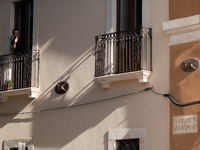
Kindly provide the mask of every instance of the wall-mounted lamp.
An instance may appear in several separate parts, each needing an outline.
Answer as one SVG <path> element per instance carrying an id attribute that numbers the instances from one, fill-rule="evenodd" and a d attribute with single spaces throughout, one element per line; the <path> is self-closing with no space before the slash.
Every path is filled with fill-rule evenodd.
<path id="1" fill-rule="evenodd" d="M 66 82 L 65 81 L 58 83 L 55 87 L 55 92 L 58 94 L 63 94 L 67 92 L 69 88 L 69 84 Z"/>
<path id="2" fill-rule="evenodd" d="M 195 58 L 190 58 L 185 60 L 181 63 L 181 65 L 180 66 L 183 71 L 186 72 L 192 72 L 198 69 L 199 65 L 199 60 Z"/>

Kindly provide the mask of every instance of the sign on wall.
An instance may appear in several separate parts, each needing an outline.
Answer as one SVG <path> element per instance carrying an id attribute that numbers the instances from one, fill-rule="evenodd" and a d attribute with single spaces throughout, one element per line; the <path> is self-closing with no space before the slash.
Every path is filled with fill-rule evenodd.
<path id="1" fill-rule="evenodd" d="M 198 126 L 197 121 L 197 113 L 196 115 L 192 115 L 178 116 L 174 116 L 173 119 L 173 134 L 177 134 L 190 133 L 196 133 L 197 131 Z"/>

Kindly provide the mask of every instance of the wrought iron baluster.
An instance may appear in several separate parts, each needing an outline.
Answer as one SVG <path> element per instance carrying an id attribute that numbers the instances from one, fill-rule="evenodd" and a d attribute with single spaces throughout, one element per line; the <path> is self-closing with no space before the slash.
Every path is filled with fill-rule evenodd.
<path id="1" fill-rule="evenodd" d="M 143 70 L 141 69 L 151 70 L 151 29 L 141 28 L 137 29 L 130 30 L 112 33 L 107 34 L 98 36 L 96 36 L 96 44 L 95 67 L 95 76 L 100 76 L 107 75 L 115 73 L 122 73 L 132 71 Z"/>
<path id="2" fill-rule="evenodd" d="M 10 85 L 14 86 L 14 89 L 23 88 L 33 86 L 38 86 L 38 72 L 39 70 L 36 70 L 36 68 L 38 69 L 39 55 L 39 51 L 34 51 L 34 55 L 32 58 L 32 51 L 22 51 L 24 52 L 19 52 L 11 54 L 4 55 L 0 56 L 0 91 L 8 90 L 7 89 L 8 85 L 8 81 L 12 83 Z M 31 79 L 32 81 L 31 75 L 34 73 L 37 73 L 37 75 L 35 74 L 37 79 L 34 79 L 35 84 L 33 85 L 31 85 Z M 34 72 L 32 74 L 32 61 L 34 61 L 35 67 L 34 65 L 35 69 Z"/>

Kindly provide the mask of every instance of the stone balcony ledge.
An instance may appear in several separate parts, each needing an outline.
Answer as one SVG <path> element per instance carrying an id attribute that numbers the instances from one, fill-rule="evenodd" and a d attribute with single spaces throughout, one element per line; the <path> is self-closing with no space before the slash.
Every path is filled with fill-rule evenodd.
<path id="1" fill-rule="evenodd" d="M 137 71 L 125 73 L 117 74 L 108 75 L 97 77 L 94 78 L 101 83 L 102 88 L 110 88 L 112 83 L 114 82 L 127 80 L 138 79 L 140 83 L 141 82 L 149 82 L 150 74 L 151 76 L 152 72 L 147 70 L 140 70 L 142 71 Z"/>
<path id="2" fill-rule="evenodd" d="M 30 88 L 25 88 L 17 89 L 6 91 L 1 91 L 0 94 L 0 102 L 6 102 L 8 97 L 13 96 L 21 95 L 26 94 L 28 95 L 28 98 L 36 98 L 39 91 L 39 88 L 33 87 L 28 87 Z"/>

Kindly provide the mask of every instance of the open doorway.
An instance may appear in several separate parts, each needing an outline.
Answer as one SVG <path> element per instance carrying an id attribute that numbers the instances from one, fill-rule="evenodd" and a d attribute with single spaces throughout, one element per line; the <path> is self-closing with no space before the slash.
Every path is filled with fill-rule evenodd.
<path id="1" fill-rule="evenodd" d="M 142 0 L 117 0 L 117 20 L 118 44 L 118 51 L 117 49 L 118 58 L 117 56 L 118 62 L 116 68 L 118 69 L 118 73 L 122 73 L 127 72 L 139 70 L 141 69 L 141 65 L 140 60 L 141 60 L 140 51 L 140 40 L 139 42 L 140 29 L 142 26 Z"/>
<path id="2" fill-rule="evenodd" d="M 33 31 L 33 0 L 21 0 L 23 1 L 16 2 L 15 5 L 15 15 L 14 28 L 19 30 L 21 37 L 24 38 L 24 50 L 30 50 L 32 49 Z"/>
<path id="3" fill-rule="evenodd" d="M 133 29 L 142 27 L 142 0 L 118 0 L 117 3 L 117 31 L 119 32 L 121 31 Z"/>

